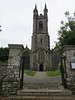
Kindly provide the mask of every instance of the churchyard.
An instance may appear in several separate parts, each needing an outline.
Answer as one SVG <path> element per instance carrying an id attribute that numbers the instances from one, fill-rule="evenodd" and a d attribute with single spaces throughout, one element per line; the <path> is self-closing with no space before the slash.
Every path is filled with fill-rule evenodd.
<path id="1" fill-rule="evenodd" d="M 59 41 L 54 49 L 50 50 L 50 37 L 48 33 L 48 10 L 46 4 L 43 10 L 43 13 L 45 14 L 38 14 L 38 10 L 36 4 L 33 12 L 33 27 L 32 40 L 31 51 L 26 45 L 25 49 L 23 45 L 19 44 L 8 44 L 8 48 L 3 48 L 0 49 L 0 100 L 75 100 L 75 22 L 73 18 L 69 18 L 68 21 L 68 23 L 63 24 L 63 21 L 62 24 L 66 27 L 63 27 L 63 25 L 59 31 Z M 70 30 L 66 30 L 69 26 Z M 5 49 L 8 51 L 6 53 Z M 66 15 L 68 15 L 67 13 L 66 11 Z"/>

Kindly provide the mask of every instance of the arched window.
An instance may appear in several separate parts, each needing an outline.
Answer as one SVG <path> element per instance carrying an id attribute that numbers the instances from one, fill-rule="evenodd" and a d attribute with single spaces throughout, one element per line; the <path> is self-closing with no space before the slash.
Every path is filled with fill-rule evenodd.
<path id="1" fill-rule="evenodd" d="M 39 29 L 42 29 L 43 27 L 43 22 L 41 21 L 39 21 Z"/>
<path id="2" fill-rule="evenodd" d="M 44 60 L 44 51 L 43 50 L 39 50 L 38 53 L 38 60 Z"/>
<path id="3" fill-rule="evenodd" d="M 40 40 L 41 44 L 42 42 L 42 37 Z"/>

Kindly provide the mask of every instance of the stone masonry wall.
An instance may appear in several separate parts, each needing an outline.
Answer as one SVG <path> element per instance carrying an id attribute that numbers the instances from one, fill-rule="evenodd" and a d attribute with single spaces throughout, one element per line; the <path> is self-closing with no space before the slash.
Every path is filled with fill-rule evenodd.
<path id="1" fill-rule="evenodd" d="M 72 69 L 71 66 L 71 62 L 75 63 L 75 46 L 64 46 L 63 50 L 63 54 L 66 58 L 65 62 L 66 64 L 65 68 L 66 66 L 66 70 L 65 73 L 66 71 L 65 76 L 65 77 L 68 90 L 69 88 L 74 94 L 75 92 L 75 69 Z"/>
<path id="2" fill-rule="evenodd" d="M 7 66 L 6 64 L 0 64 L 0 95 L 3 95 L 2 86 L 2 82 L 4 78 L 5 76 L 6 78 Z"/>
<path id="3" fill-rule="evenodd" d="M 10 50 L 9 55 L 8 64 L 6 70 L 7 68 L 6 74 L 6 78 L 5 76 L 2 82 L 2 90 L 4 90 L 7 94 L 11 95 L 9 94 L 17 94 L 17 91 L 20 87 L 20 74 L 21 60 L 22 54 L 24 47 L 23 49 L 23 45 L 18 45 L 10 44 L 9 46 Z"/>
<path id="4" fill-rule="evenodd" d="M 5 96 L 8 95 L 13 94 L 17 94 L 17 90 L 19 87 L 19 82 L 20 84 L 19 79 L 19 68 L 17 66 L 11 65 L 6 64 L 8 65 L 4 64 L 1 64 L 3 65 L 0 65 L 0 96 L 1 94 Z"/>
<path id="5" fill-rule="evenodd" d="M 8 64 L 12 65 L 13 64 L 16 66 L 20 66 L 21 59 L 22 55 L 22 53 L 24 49 L 23 45 L 11 44 L 9 44 L 10 51 L 9 54 Z"/>
<path id="6" fill-rule="evenodd" d="M 5 64 L 0 64 L 0 80 L 3 80 L 3 76 L 6 74 L 7 70 L 7 65 Z"/>
<path id="7" fill-rule="evenodd" d="M 6 92 L 8 94 L 17 94 L 17 88 L 18 90 L 20 86 L 18 85 L 20 85 L 19 82 L 20 84 L 19 77 L 19 70 L 18 66 L 10 65 L 8 65 L 7 68 L 6 76 L 3 78 L 2 85 L 2 90 Z"/>

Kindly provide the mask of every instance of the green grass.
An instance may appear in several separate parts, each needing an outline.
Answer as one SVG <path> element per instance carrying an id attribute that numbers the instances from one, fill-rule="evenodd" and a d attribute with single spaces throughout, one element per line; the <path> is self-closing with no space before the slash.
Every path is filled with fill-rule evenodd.
<path id="1" fill-rule="evenodd" d="M 61 75 L 61 72 L 59 71 L 48 71 L 46 72 L 48 76 L 54 76 Z"/>
<path id="2" fill-rule="evenodd" d="M 48 76 L 54 76 L 61 75 L 61 72 L 59 71 L 48 71 L 46 72 Z M 34 76 L 37 71 L 24 70 L 25 73 L 30 76 Z"/>
<path id="3" fill-rule="evenodd" d="M 36 71 L 24 70 L 25 73 L 30 76 L 34 76 L 37 71 Z"/>

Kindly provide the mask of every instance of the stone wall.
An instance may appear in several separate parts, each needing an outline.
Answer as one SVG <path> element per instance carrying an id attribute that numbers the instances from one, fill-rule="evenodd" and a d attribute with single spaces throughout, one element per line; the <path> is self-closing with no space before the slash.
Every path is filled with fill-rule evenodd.
<path id="1" fill-rule="evenodd" d="M 19 73 L 20 75 L 18 66 L 12 65 L 7 65 L 9 64 L 5 65 L 7 64 L 4 64 L 0 65 L 0 95 L 2 95 L 6 96 L 12 94 L 17 94 L 17 91 L 20 87 L 20 80 L 19 75 Z"/>
<path id="2" fill-rule="evenodd" d="M 7 77 L 3 84 L 3 86 L 7 87 L 6 86 L 9 88 L 7 89 L 10 94 L 17 94 L 17 91 L 20 87 L 20 77 L 21 79 L 20 75 L 21 77 L 20 72 L 22 68 L 20 67 L 22 67 L 21 64 L 22 53 L 24 49 L 23 45 L 18 45 L 20 44 L 16 45 L 18 44 L 9 44 L 10 51 L 9 54 L 8 65 L 8 69 L 9 75 L 7 75 Z M 11 90 L 10 88 L 11 86 Z"/>
<path id="3" fill-rule="evenodd" d="M 0 80 L 4 79 L 3 78 L 3 75 L 4 77 L 7 71 L 7 64 L 0 64 Z"/>
<path id="4" fill-rule="evenodd" d="M 3 78 L 2 85 L 2 90 L 6 92 L 6 93 L 10 95 L 11 94 L 17 94 L 17 90 L 20 88 L 20 81 L 19 74 L 19 70 L 18 66 L 12 65 L 7 65 L 7 71 L 5 77 Z"/>
<path id="5" fill-rule="evenodd" d="M 0 64 L 0 95 L 3 95 L 2 86 L 2 82 L 5 77 L 6 77 L 7 69 L 7 65 L 5 64 Z"/>
<path id="6" fill-rule="evenodd" d="M 21 61 L 22 53 L 24 49 L 23 45 L 15 44 L 10 44 L 8 45 L 10 49 L 9 54 L 8 64 L 12 65 L 13 64 L 16 66 L 20 66 Z"/>
<path id="7" fill-rule="evenodd" d="M 20 89 L 20 82 L 21 78 L 20 75 L 21 77 L 20 72 L 22 68 L 20 67 L 22 67 L 21 64 L 21 60 L 23 49 L 24 51 L 23 45 L 19 45 L 9 44 L 9 48 L 10 48 L 9 54 L 8 65 L 1 65 L 0 68 L 0 73 L 1 71 L 0 75 L 1 77 L 0 77 L 2 80 L 2 89 L 4 92 L 10 95 L 11 94 L 17 94 L 17 90 Z M 4 78 L 2 79 L 1 76 L 2 77 Z"/>
<path id="8" fill-rule="evenodd" d="M 71 62 L 75 63 L 75 44 L 73 47 L 72 45 L 70 46 L 66 45 L 68 46 L 64 46 L 62 50 L 63 57 L 64 55 L 66 59 L 65 60 L 65 66 L 64 70 L 65 68 L 64 72 L 64 76 L 66 83 L 67 88 L 70 89 L 74 94 L 75 92 L 75 69 L 72 69 L 71 66 Z"/>

